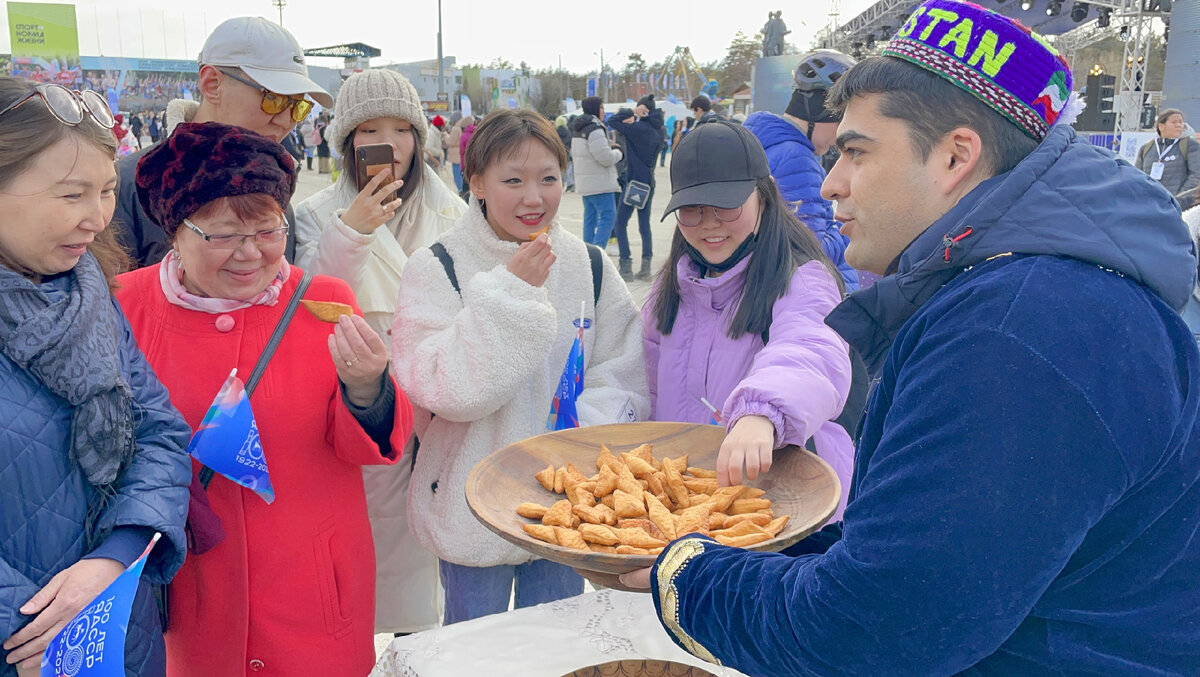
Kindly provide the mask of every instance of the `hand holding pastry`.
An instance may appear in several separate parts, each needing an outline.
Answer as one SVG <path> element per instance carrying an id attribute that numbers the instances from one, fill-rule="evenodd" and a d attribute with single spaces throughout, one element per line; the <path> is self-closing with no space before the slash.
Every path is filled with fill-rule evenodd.
<path id="1" fill-rule="evenodd" d="M 556 259 L 548 235 L 540 235 L 533 242 L 522 243 L 508 264 L 507 269 L 513 274 L 533 286 L 538 287 L 542 286 L 548 278 L 550 268 Z"/>
<path id="2" fill-rule="evenodd" d="M 356 406 L 365 408 L 373 404 L 382 390 L 382 379 L 386 372 L 389 361 L 388 351 L 382 339 L 359 315 L 339 317 L 333 333 L 329 336 L 328 343 L 331 356 L 340 381 L 345 385 L 347 398 Z"/>

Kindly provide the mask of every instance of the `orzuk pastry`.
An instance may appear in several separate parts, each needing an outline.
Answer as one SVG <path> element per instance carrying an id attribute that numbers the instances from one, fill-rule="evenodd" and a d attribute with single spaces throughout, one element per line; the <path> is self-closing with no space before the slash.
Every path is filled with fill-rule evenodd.
<path id="1" fill-rule="evenodd" d="M 547 507 L 537 503 L 521 503 L 516 510 L 520 516 L 541 522 L 523 525 L 525 532 L 535 539 L 573 549 L 612 554 L 657 555 L 669 541 L 689 533 L 702 533 L 726 545 L 746 547 L 772 539 L 782 531 L 789 516 L 774 517 L 770 501 L 760 489 L 743 486 L 718 487 L 715 471 L 687 466 L 688 457 L 655 459 L 650 444 L 645 444 L 616 456 L 603 444 L 596 463 L 597 473 L 587 478 L 573 463 L 556 469 L 552 464 L 536 474 L 536 480 L 548 491 L 567 497 Z"/>
<path id="2" fill-rule="evenodd" d="M 320 301 L 315 301 L 303 299 L 300 301 L 307 310 L 319 320 L 330 323 L 336 323 L 341 316 L 349 316 L 353 314 L 353 310 L 351 306 L 343 303 Z"/>

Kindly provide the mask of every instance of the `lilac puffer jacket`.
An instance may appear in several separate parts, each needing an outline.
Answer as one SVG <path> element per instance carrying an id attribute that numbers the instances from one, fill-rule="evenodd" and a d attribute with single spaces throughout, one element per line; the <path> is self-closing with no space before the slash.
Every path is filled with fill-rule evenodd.
<path id="1" fill-rule="evenodd" d="M 741 416 L 760 414 L 775 424 L 775 446 L 802 445 L 811 437 L 819 456 L 834 468 L 842 485 L 842 498 L 833 519 L 841 519 L 852 475 L 854 446 L 847 432 L 831 420 L 840 415 L 850 387 L 851 370 L 847 344 L 823 320 L 842 299 L 829 270 L 815 260 L 797 268 L 787 293 L 774 304 L 768 344 L 764 345 L 762 335 L 744 335 L 737 339 L 728 338 L 727 331 L 741 297 L 748 257 L 719 278 L 702 278 L 696 265 L 684 257 L 677 265 L 681 299 L 673 331 L 665 336 L 659 332 L 654 314 L 657 288 L 643 306 L 645 356 L 650 391 L 652 420 L 708 423 L 712 416 L 701 400 L 702 396 L 719 408 L 728 431 Z"/>

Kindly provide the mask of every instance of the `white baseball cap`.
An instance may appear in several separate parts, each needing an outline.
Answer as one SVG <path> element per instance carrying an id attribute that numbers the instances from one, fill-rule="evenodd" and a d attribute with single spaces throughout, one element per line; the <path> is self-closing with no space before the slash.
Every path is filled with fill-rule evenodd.
<path id="1" fill-rule="evenodd" d="M 334 99 L 328 92 L 309 78 L 302 48 L 294 37 L 282 27 L 260 17 L 236 17 L 223 22 L 208 37 L 198 58 L 199 65 L 239 68 L 262 87 L 272 92 L 291 96 L 307 94 L 324 107 L 333 107 Z"/>

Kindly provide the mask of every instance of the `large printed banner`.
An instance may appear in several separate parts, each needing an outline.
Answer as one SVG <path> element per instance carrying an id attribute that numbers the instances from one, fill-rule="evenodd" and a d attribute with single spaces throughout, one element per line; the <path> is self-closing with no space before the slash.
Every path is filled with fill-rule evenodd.
<path id="1" fill-rule="evenodd" d="M 71 4 L 57 4 L 8 2 L 7 7 L 12 53 L 12 74 L 42 82 L 54 82 L 73 87 L 78 86 L 81 74 L 75 6 Z"/>

